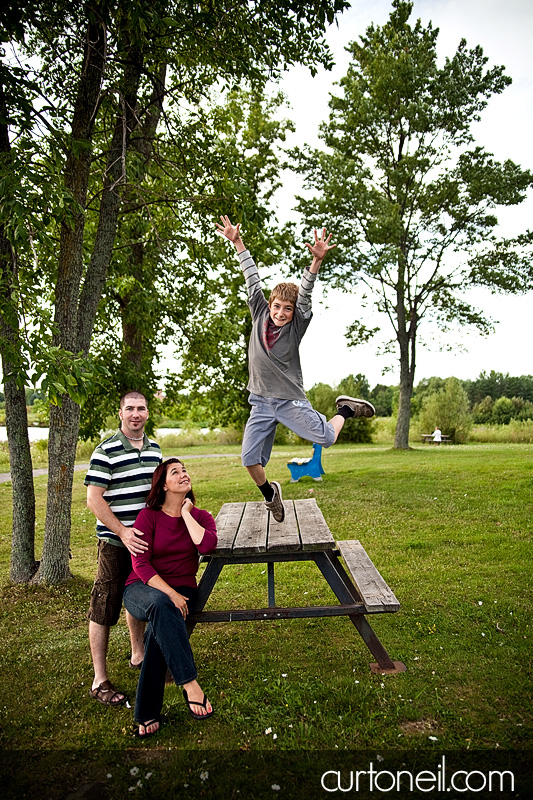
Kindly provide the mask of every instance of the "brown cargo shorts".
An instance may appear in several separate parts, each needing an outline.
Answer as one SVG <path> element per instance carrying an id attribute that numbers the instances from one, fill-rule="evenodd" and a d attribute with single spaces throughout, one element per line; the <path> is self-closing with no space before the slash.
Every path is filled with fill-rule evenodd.
<path id="1" fill-rule="evenodd" d="M 125 547 L 117 546 L 100 539 L 98 543 L 97 565 L 97 572 L 91 593 L 88 619 L 103 626 L 112 626 L 116 624 L 119 618 L 122 606 L 123 594 L 125 582 L 132 569 L 131 555 Z"/>

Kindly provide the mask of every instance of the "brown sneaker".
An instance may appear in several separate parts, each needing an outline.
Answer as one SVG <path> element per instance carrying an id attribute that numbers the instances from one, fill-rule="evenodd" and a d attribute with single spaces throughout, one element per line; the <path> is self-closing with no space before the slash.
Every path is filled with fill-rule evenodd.
<path id="1" fill-rule="evenodd" d="M 362 399 L 358 399 L 348 396 L 340 396 L 335 399 L 337 409 L 344 405 L 348 406 L 353 412 L 353 417 L 361 417 L 361 416 L 369 418 L 375 415 L 375 409 L 371 403 Z"/>
<path id="2" fill-rule="evenodd" d="M 285 517 L 285 512 L 282 500 L 281 485 L 276 481 L 269 481 L 274 491 L 274 495 L 272 501 L 265 501 L 267 509 L 269 509 L 272 515 L 277 522 L 283 522 Z"/>

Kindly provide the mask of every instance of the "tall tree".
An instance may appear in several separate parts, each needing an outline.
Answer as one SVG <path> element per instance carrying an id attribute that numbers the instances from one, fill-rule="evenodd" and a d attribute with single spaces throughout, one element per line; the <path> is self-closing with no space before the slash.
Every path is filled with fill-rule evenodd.
<path id="1" fill-rule="evenodd" d="M 299 208 L 308 224 L 326 224 L 340 245 L 325 266 L 321 276 L 348 290 L 360 285 L 373 293 L 377 309 L 387 317 L 395 335 L 386 348 L 398 347 L 400 372 L 400 396 L 394 447 L 407 449 L 418 340 L 423 320 L 432 321 L 445 332 L 455 325 L 473 325 L 486 334 L 491 328 L 489 319 L 465 299 L 465 288 L 483 282 L 508 290 L 522 290 L 530 284 L 531 267 L 517 255 L 520 240 L 498 239 L 493 231 L 497 225 L 496 207 L 520 204 L 533 182 L 531 173 L 508 161 L 500 163 L 475 143 L 471 130 L 492 95 L 501 93 L 511 81 L 500 65 L 489 69 L 481 47 L 469 49 L 463 39 L 454 55 L 439 67 L 436 47 L 438 32 L 431 24 L 409 23 L 413 2 L 394 0 L 389 20 L 384 26 L 370 25 L 361 41 L 349 44 L 352 61 L 341 83 L 342 95 L 330 98 L 330 119 L 320 130 L 328 150 L 299 153 L 298 167 L 306 176 L 306 185 L 317 192 L 312 199 L 300 199 Z M 349 328 L 348 337 L 352 346 L 369 340 L 379 329 L 370 330 L 358 319 Z M 507 254 L 505 269 L 498 269 L 496 256 Z M 529 242 L 531 233 L 522 235 Z"/>
<path id="2" fill-rule="evenodd" d="M 35 6 L 37 25 L 28 13 L 23 20 L 31 34 L 26 54 L 39 53 L 41 93 L 49 102 L 42 122 L 63 125 L 70 117 L 71 135 L 64 135 L 59 143 L 43 135 L 37 143 L 63 166 L 65 200 L 72 200 L 74 213 L 62 215 L 58 262 L 54 267 L 53 351 L 79 365 L 88 353 L 98 304 L 105 285 L 116 242 L 121 205 L 129 198 L 128 170 L 133 140 L 148 106 L 159 67 L 168 62 L 170 76 L 166 91 L 169 102 L 200 103 L 208 88 L 218 82 L 232 85 L 243 78 L 260 84 L 270 77 L 276 77 L 287 64 L 300 62 L 315 70 L 318 63 L 331 66 L 332 60 L 323 37 L 324 29 L 347 4 L 344 0 L 296 0 L 288 11 L 272 0 L 224 0 L 216 5 L 191 1 L 115 4 L 100 0 L 80 6 L 67 0 L 63 3 L 42 3 Z M 44 546 L 38 578 L 52 584 L 69 578 L 70 507 L 74 458 L 80 418 L 80 373 L 66 375 L 64 382 L 47 380 L 51 393 L 48 496 Z M 91 170 L 101 170 L 101 184 L 96 196 L 87 196 Z M 87 219 L 92 212 L 96 218 L 93 236 L 88 236 Z"/>

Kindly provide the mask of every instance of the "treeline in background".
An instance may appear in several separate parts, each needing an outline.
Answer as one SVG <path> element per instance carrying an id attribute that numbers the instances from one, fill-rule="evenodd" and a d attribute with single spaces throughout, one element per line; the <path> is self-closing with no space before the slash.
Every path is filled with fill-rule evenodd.
<path id="1" fill-rule="evenodd" d="M 437 425 L 456 445 L 470 441 L 533 443 L 533 375 L 515 377 L 493 371 L 482 373 L 474 380 L 433 377 L 421 380 L 415 387 L 412 395 L 410 439 L 413 443 L 421 441 L 422 434 L 431 433 Z M 369 400 L 376 408 L 376 418 L 348 420 L 339 438 L 340 442 L 366 443 L 391 441 L 394 435 L 400 388 L 396 385 L 378 384 L 371 388 L 364 374 L 348 375 L 335 386 L 323 383 L 316 384 L 306 393 L 312 405 L 329 419 L 335 412 L 335 398 L 341 393 Z M 218 427 L 219 420 L 213 417 L 208 394 L 204 399 L 197 393 L 194 398 L 179 394 L 171 398 L 161 395 L 156 398 L 156 409 L 152 420 L 154 429 L 169 428 L 177 430 L 172 439 L 176 445 L 187 446 L 200 443 L 239 444 L 242 431 L 242 424 Z M 28 389 L 26 395 L 30 424 L 47 426 L 47 405 L 39 389 Z M 304 443 L 283 427 L 279 426 L 276 440 L 277 444 Z M 107 430 L 115 429 L 117 422 L 114 415 L 106 419 Z M 0 392 L 0 424 L 4 424 L 4 397 Z"/>

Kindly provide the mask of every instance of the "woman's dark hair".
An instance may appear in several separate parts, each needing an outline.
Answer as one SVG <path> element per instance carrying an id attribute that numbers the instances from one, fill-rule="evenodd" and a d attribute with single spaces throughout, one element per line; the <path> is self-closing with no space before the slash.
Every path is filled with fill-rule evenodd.
<path id="1" fill-rule="evenodd" d="M 146 507 L 156 510 L 161 509 L 165 499 L 165 494 L 164 487 L 166 483 L 167 472 L 169 465 L 178 463 L 185 467 L 182 461 L 174 456 L 159 464 L 153 474 L 151 488 L 146 500 Z M 195 505 L 195 497 L 192 489 L 186 495 Z"/>

